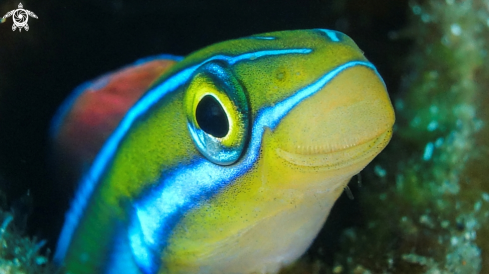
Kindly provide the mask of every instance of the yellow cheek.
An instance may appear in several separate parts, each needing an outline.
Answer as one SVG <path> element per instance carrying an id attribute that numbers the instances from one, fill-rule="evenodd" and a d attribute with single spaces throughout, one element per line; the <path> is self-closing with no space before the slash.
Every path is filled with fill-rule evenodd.
<path id="1" fill-rule="evenodd" d="M 394 112 L 387 92 L 382 82 L 373 70 L 362 66 L 356 66 L 340 73 L 318 93 L 302 102 L 283 119 L 274 133 L 274 137 L 280 144 L 280 148 L 288 152 L 305 155 L 323 154 L 341 150 L 361 144 L 379 136 L 391 128 L 394 122 Z M 344 157 L 352 157 L 346 153 Z"/>
<path id="2" fill-rule="evenodd" d="M 169 267 L 171 273 L 192 273 L 200 266 L 218 266 L 219 269 L 212 268 L 212 273 L 242 273 L 237 271 L 251 267 L 250 272 L 265 269 L 267 273 L 275 273 L 281 265 L 292 262 L 306 250 L 321 227 L 333 204 L 341 193 L 351 174 L 343 176 L 330 177 L 333 173 L 294 166 L 277 155 L 275 151 L 275 145 L 267 146 L 262 150 L 259 160 L 252 170 L 234 182 L 224 192 L 205 202 L 198 208 L 188 213 L 177 227 L 169 242 L 169 246 L 165 255 L 165 265 Z M 263 143 L 272 144 L 271 134 L 270 130 L 264 135 Z"/>

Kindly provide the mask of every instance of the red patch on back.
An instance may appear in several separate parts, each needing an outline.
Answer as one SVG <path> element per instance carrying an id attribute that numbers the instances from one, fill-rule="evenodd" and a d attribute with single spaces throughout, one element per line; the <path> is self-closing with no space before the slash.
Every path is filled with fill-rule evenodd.
<path id="1" fill-rule="evenodd" d="M 63 183 L 70 181 L 77 181 L 84 170 L 88 168 L 102 146 L 117 126 L 127 112 L 141 97 L 156 80 L 178 61 L 163 59 L 150 61 L 142 64 L 124 68 L 118 71 L 105 75 L 91 83 L 88 88 L 81 92 L 63 118 L 53 139 L 54 143 L 54 156 L 58 166 L 57 170 L 63 170 L 59 176 Z"/>

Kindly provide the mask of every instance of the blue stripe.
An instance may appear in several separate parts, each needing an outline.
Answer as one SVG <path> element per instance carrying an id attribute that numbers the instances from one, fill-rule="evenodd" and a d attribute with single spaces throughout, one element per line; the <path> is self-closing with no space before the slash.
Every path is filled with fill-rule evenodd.
<path id="1" fill-rule="evenodd" d="M 230 183 L 251 169 L 258 158 L 265 128 L 275 129 L 283 117 L 303 100 L 315 94 L 342 71 L 355 66 L 364 66 L 376 71 L 375 67 L 371 63 L 363 61 L 352 61 L 337 67 L 329 72 L 313 83 L 303 88 L 293 95 L 272 107 L 268 107 L 259 111 L 252 129 L 252 134 L 249 147 L 242 160 L 235 165 L 223 167 L 202 159 L 188 165 L 181 166 L 169 174 L 165 174 L 160 182 L 140 199 L 134 203 L 134 209 L 130 216 L 129 235 L 130 244 L 137 263 L 142 268 L 144 273 L 157 273 L 161 266 L 160 252 L 165 248 L 172 230 L 184 214 L 196 206 L 203 199 L 208 199 L 217 193 Z"/>
<path id="2" fill-rule="evenodd" d="M 113 233 L 112 238 L 114 240 L 112 248 L 112 251 L 109 256 L 108 262 L 105 262 L 104 269 L 101 273 L 110 274 L 123 274 L 127 273 L 134 274 L 142 273 L 133 258 L 132 250 L 129 244 L 129 240 L 127 237 L 127 229 L 123 223 L 119 223 L 116 229 Z M 110 262 L 118 262 L 115 264 Z"/>
<path id="3" fill-rule="evenodd" d="M 71 205 L 70 209 L 66 215 L 66 220 L 59 238 L 54 260 L 60 263 L 63 261 L 75 230 L 78 225 L 89 200 L 101 177 L 101 176 L 115 154 L 119 145 L 136 120 L 168 93 L 174 91 L 188 80 L 196 69 L 204 63 L 213 60 L 220 60 L 225 61 L 231 65 L 241 61 L 253 60 L 258 58 L 278 55 L 293 54 L 307 54 L 313 51 L 310 49 L 303 48 L 301 49 L 273 50 L 268 50 L 242 54 L 243 55 L 233 56 L 220 55 L 214 56 L 198 64 L 183 70 L 168 79 L 148 92 L 131 108 L 106 142 L 95 159 L 90 169 L 81 180 L 79 188 Z"/>
<path id="4" fill-rule="evenodd" d="M 334 42 L 340 42 L 338 35 L 339 32 L 333 30 L 323 29 L 315 29 L 326 34 L 329 39 Z"/>
<path id="5" fill-rule="evenodd" d="M 267 36 L 249 36 L 251 37 L 247 37 L 251 39 L 264 40 L 275 40 L 276 38 L 277 37 Z"/>
<path id="6" fill-rule="evenodd" d="M 74 90 L 62 104 L 58 109 L 52 119 L 49 131 L 49 136 L 54 139 L 58 133 L 63 123 L 66 116 L 71 109 L 78 98 L 82 94 L 88 89 L 93 89 L 97 90 L 102 88 L 110 81 L 111 77 L 107 78 L 109 76 L 122 70 L 136 65 L 140 65 L 149 62 L 157 60 L 173 60 L 178 62 L 184 59 L 182 58 L 184 57 L 167 54 L 159 54 L 161 55 L 152 56 L 140 59 L 136 61 L 132 64 L 119 69 L 115 72 L 110 72 L 105 74 L 90 81 L 85 82 L 74 89 Z M 104 82 L 99 82 L 99 80 L 103 79 L 106 78 Z M 99 86 L 94 86 L 95 84 L 99 84 Z"/>

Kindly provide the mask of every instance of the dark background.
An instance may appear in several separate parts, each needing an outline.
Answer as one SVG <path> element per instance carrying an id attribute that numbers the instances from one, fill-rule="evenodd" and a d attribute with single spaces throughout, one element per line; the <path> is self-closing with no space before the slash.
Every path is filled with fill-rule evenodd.
<path id="1" fill-rule="evenodd" d="M 370 61 L 376 65 L 384 79 L 391 94 L 398 89 L 404 59 L 409 52 L 410 39 L 392 39 L 405 30 L 408 5 L 406 0 L 260 0 L 216 0 L 212 1 L 198 0 L 148 1 L 123 0 L 101 1 L 97 0 L 85 1 L 55 0 L 33 1 L 22 1 L 24 8 L 34 12 L 40 19 L 29 18 L 30 31 L 11 31 L 12 19 L 0 25 L 0 188 L 4 193 L 3 206 L 27 218 L 26 232 L 39 238 L 47 239 L 49 248 L 53 248 L 73 193 L 64 193 L 51 176 L 53 163 L 49 163 L 49 145 L 47 135 L 50 119 L 64 98 L 80 83 L 130 63 L 142 57 L 163 53 L 185 56 L 191 52 L 216 42 L 259 33 L 291 29 L 324 28 L 340 30 L 354 39 Z M 322 233 L 310 252 L 314 254 L 325 245 L 329 247 L 327 252 L 334 252 L 341 229 L 363 222 L 357 201 L 341 197 L 327 223 L 328 233 Z M 17 7 L 19 2 L 0 0 L 0 16 Z M 358 190 L 356 184 L 351 184 L 354 195 Z"/>

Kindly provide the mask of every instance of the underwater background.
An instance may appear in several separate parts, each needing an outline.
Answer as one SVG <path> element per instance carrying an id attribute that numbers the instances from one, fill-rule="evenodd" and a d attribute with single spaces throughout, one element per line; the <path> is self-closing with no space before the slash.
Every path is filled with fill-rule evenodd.
<path id="1" fill-rule="evenodd" d="M 217 42 L 264 32 L 294 29 L 323 28 L 339 30 L 352 37 L 383 77 L 396 110 L 397 119 L 391 144 L 361 173 L 361 185 L 355 177 L 350 184 L 353 201 L 344 193 L 334 207 L 322 231 L 303 259 L 283 273 L 489 273 L 489 185 L 489 129 L 489 93 L 489 0 L 427 0 L 423 1 L 387 0 L 270 0 L 266 1 L 222 0 L 145 1 L 123 0 L 101 1 L 46 0 L 42 1 L 22 1 L 24 8 L 34 12 L 39 19 L 29 18 L 29 31 L 11 31 L 11 17 L 0 26 L 0 192 L 0 273 L 56 273 L 49 261 L 74 190 L 52 180 L 52 165 L 49 161 L 48 131 L 50 120 L 59 105 L 77 85 L 144 57 L 164 53 L 184 56 L 195 50 Z M 0 15 L 17 8 L 19 1 L 0 0 Z"/>

